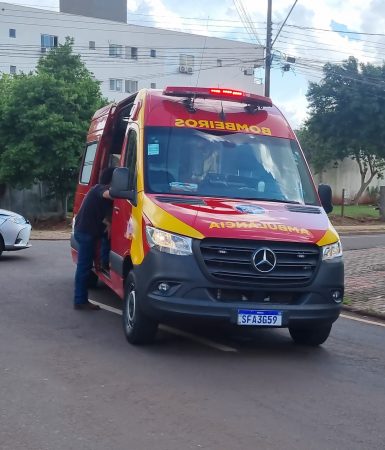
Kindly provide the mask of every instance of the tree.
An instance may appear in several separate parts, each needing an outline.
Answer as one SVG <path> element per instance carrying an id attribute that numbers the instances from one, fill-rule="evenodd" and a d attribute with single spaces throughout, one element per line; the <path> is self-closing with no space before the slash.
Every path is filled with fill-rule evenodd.
<path id="1" fill-rule="evenodd" d="M 68 195 L 73 190 L 90 119 L 95 111 L 106 103 L 102 97 L 99 84 L 81 61 L 80 56 L 73 54 L 73 40 L 67 38 L 65 44 L 53 49 L 45 56 L 40 59 L 35 73 L 17 75 L 12 77 L 3 77 L 0 82 L 0 93 L 6 92 L 0 103 L 0 140 L 3 144 L 0 148 L 0 180 L 18 187 L 29 187 L 37 181 L 45 182 L 61 202 L 63 214 L 66 214 Z"/>
<path id="2" fill-rule="evenodd" d="M 383 126 L 385 119 L 385 111 L 383 106 L 385 101 L 385 66 L 375 66 L 371 64 L 359 64 L 355 58 L 351 57 L 340 65 L 327 63 L 324 67 L 324 77 L 320 83 L 310 83 L 307 95 L 310 106 L 310 117 L 306 123 L 308 132 L 313 133 L 322 143 L 323 147 L 340 159 L 347 157 L 353 158 L 357 162 L 360 172 L 361 182 L 360 187 L 354 198 L 356 204 L 372 180 L 376 177 L 381 178 L 385 165 L 385 130 Z"/>
<path id="3" fill-rule="evenodd" d="M 304 125 L 298 130 L 296 130 L 296 134 L 306 157 L 307 161 L 311 166 L 316 174 L 320 174 L 320 180 L 322 180 L 323 173 L 330 162 L 339 158 L 334 151 L 333 147 L 328 147 L 316 133 L 310 131 L 308 125 Z"/>

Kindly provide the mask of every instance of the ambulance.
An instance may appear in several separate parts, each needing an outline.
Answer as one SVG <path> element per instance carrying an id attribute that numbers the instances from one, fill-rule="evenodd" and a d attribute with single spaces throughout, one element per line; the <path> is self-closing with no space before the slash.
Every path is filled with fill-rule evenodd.
<path id="1" fill-rule="evenodd" d="M 287 328 L 294 342 L 302 345 L 317 346 L 325 342 L 340 312 L 344 291 L 344 272 L 341 242 L 327 215 L 332 210 L 330 186 L 321 185 L 316 189 L 297 138 L 282 114 L 269 98 L 232 89 L 189 87 L 168 87 L 163 90 L 144 89 L 119 102 L 100 109 L 92 118 L 80 171 L 74 206 L 74 219 L 88 190 L 97 183 L 101 171 L 107 167 L 115 167 L 110 192 L 113 199 L 109 269 L 102 269 L 97 255 L 90 284 L 100 280 L 112 289 L 123 301 L 123 332 L 131 344 L 146 344 L 154 341 L 159 323 L 170 320 L 196 320 L 223 321 L 238 327 Z M 72 235 L 71 241 L 73 260 L 77 261 L 77 244 Z"/>

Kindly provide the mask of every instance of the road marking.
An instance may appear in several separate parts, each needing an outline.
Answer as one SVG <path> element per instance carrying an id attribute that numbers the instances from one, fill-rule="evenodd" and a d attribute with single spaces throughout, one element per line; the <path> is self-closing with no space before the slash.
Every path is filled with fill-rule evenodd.
<path id="1" fill-rule="evenodd" d="M 182 337 L 186 338 L 190 340 L 198 343 L 221 351 L 228 352 L 238 352 L 237 349 L 210 340 L 199 336 L 192 333 L 187 332 L 165 325 L 161 324 L 159 327 L 162 331 Z M 89 299 L 90 302 L 96 305 L 105 310 L 121 316 L 122 315 L 122 311 L 118 309 L 104 304 L 93 300 Z"/>
<path id="2" fill-rule="evenodd" d="M 96 305 L 101 306 L 99 307 L 110 312 L 120 315 L 122 315 L 122 311 L 118 309 L 104 304 L 93 300 L 89 299 L 90 302 Z"/>
<path id="3" fill-rule="evenodd" d="M 383 327 L 385 327 L 385 323 L 382 323 L 365 319 L 363 319 L 347 315 L 343 314 L 340 314 L 340 317 L 352 320 L 357 321 L 368 324 L 375 325 Z"/>
<path id="4" fill-rule="evenodd" d="M 187 338 L 195 342 L 226 352 L 237 352 L 237 349 L 218 343 L 191 333 L 187 332 L 162 324 L 160 327 L 163 331 L 183 337 Z"/>

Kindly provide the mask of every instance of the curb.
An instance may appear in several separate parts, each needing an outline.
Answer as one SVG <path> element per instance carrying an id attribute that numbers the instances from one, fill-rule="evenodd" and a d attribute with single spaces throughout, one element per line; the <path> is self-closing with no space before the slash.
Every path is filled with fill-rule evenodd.
<path id="1" fill-rule="evenodd" d="M 385 229 L 378 229 L 370 230 L 372 229 L 358 230 L 360 229 L 356 230 L 352 229 L 353 230 L 339 230 L 337 227 L 336 230 L 340 236 L 355 235 L 364 235 L 381 234 L 385 234 Z"/>
<path id="2" fill-rule="evenodd" d="M 334 227 L 339 234 L 366 234 L 385 233 L 385 225 L 366 225 L 368 226 L 361 225 L 353 226 L 345 225 L 347 226 L 341 225 L 334 225 Z"/>
<path id="3" fill-rule="evenodd" d="M 64 240 L 68 240 L 70 239 L 70 235 L 69 233 L 59 232 L 56 233 L 51 231 L 52 232 L 40 233 L 32 233 L 30 237 L 30 240 L 44 240 L 49 241 Z"/>
<path id="4" fill-rule="evenodd" d="M 363 317 L 369 317 L 383 321 L 385 320 L 385 313 L 379 313 L 372 310 L 368 310 L 356 309 L 354 307 L 343 305 L 341 310 L 353 313 Z"/>

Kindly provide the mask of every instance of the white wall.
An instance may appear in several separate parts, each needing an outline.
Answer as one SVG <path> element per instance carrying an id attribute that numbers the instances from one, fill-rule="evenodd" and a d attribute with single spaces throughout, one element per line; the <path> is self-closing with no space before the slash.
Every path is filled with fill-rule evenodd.
<path id="1" fill-rule="evenodd" d="M 338 164 L 335 168 L 334 164 L 330 164 L 323 173 L 321 178 L 320 174 L 313 175 L 317 185 L 321 180 L 322 182 L 331 185 L 333 192 L 333 196 L 337 199 L 342 198 L 342 190 L 345 189 L 345 198 L 348 200 L 352 200 L 355 195 L 358 191 L 360 187 L 360 174 L 357 162 L 349 158 L 347 158 L 342 161 L 338 162 Z M 374 187 L 378 187 L 385 184 L 384 179 L 374 178 L 368 188 Z M 365 196 L 361 199 L 365 201 Z"/>
<path id="2" fill-rule="evenodd" d="M 162 88 L 168 85 L 216 87 L 227 87 L 263 95 L 263 85 L 255 83 L 254 76 L 244 75 L 244 70 L 263 65 L 263 48 L 252 44 L 158 29 L 150 27 L 144 27 L 26 7 L 0 2 L 0 72 L 10 73 L 10 66 L 16 66 L 17 73 L 32 71 L 41 55 L 41 34 L 57 35 L 59 43 L 63 43 L 67 35 L 75 39 L 74 52 L 79 53 L 89 69 L 101 83 L 102 94 L 112 100 L 120 100 L 128 94 L 110 91 L 110 79 L 134 80 L 138 81 L 138 88 L 151 87 L 151 83 L 155 83 L 157 88 Z M 124 53 L 122 59 L 109 56 L 109 44 L 115 44 L 138 48 L 138 59 L 126 58 Z M 180 56 L 183 52 L 194 56 L 193 74 L 184 74 L 179 72 Z M 16 29 L 16 38 L 9 37 L 9 28 Z M 95 50 L 89 49 L 89 41 L 94 41 L 96 46 Z M 156 58 L 150 57 L 151 48 L 156 51 Z M 222 67 L 217 67 L 218 59 L 222 60 Z"/>

